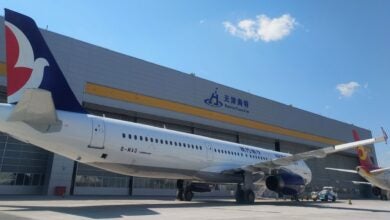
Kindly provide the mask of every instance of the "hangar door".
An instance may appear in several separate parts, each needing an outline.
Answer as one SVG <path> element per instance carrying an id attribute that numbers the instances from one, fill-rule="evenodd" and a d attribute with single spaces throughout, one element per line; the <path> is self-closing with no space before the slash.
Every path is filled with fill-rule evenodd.
<path id="1" fill-rule="evenodd" d="M 94 148 L 102 149 L 104 148 L 105 134 L 105 125 L 103 120 L 98 118 L 92 118 L 92 134 L 91 141 L 89 147 Z"/>

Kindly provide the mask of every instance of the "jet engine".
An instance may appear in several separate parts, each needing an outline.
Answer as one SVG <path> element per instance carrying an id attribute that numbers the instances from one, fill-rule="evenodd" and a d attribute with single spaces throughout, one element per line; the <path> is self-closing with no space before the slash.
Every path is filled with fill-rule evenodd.
<path id="1" fill-rule="evenodd" d="M 279 174 L 278 174 L 267 177 L 266 182 L 266 186 L 269 190 L 286 195 L 296 195 L 301 193 L 304 191 L 305 185 L 304 179 L 300 176 L 295 174 L 289 173 L 281 173 Z"/>

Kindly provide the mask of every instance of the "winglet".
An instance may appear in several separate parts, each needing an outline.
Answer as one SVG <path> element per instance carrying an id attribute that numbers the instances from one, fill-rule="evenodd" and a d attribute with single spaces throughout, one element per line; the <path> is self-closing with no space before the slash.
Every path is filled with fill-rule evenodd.
<path id="1" fill-rule="evenodd" d="M 387 145 L 388 136 L 386 132 L 382 126 L 381 128 L 383 135 L 384 140 Z"/>

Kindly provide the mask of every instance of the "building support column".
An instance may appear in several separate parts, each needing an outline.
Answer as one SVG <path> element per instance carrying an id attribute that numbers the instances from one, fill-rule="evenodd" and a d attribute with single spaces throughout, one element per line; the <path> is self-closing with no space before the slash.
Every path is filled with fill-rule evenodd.
<path id="1" fill-rule="evenodd" d="M 57 186 L 66 187 L 66 190 L 64 195 L 69 195 L 70 190 L 72 183 L 72 178 L 74 167 L 74 161 L 64 157 L 57 154 L 54 154 L 50 172 L 50 175 L 46 178 L 49 178 L 47 182 L 46 194 L 49 195 L 55 195 L 55 189 Z"/>
<path id="2" fill-rule="evenodd" d="M 274 143 L 275 151 L 280 152 L 280 141 L 278 140 L 277 139 Z"/>
<path id="3" fill-rule="evenodd" d="M 72 173 L 72 177 L 71 184 L 69 192 L 70 195 L 74 195 L 74 191 L 76 178 L 77 174 L 78 162 L 76 161 L 74 161 L 73 171 Z"/>
<path id="4" fill-rule="evenodd" d="M 133 184 L 134 180 L 133 176 L 129 176 L 129 183 L 128 188 L 129 190 L 128 195 L 131 196 L 133 195 Z"/>

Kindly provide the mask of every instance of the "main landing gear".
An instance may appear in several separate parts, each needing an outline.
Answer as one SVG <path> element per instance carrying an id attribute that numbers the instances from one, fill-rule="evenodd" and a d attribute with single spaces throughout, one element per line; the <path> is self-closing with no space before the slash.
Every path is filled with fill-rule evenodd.
<path id="1" fill-rule="evenodd" d="M 255 200 L 255 194 L 253 190 L 253 183 L 252 174 L 250 173 L 244 173 L 244 182 L 241 186 L 241 184 L 237 184 L 237 187 L 235 195 L 236 202 L 240 204 L 254 204 Z"/>
<path id="2" fill-rule="evenodd" d="M 191 201 L 194 195 L 194 194 L 191 189 L 191 183 L 187 182 L 186 182 L 183 180 L 177 180 L 177 190 L 176 199 L 180 201 Z"/>
<path id="3" fill-rule="evenodd" d="M 243 190 L 240 184 L 238 184 L 235 196 L 236 202 L 240 204 L 253 204 L 255 201 L 255 194 L 253 190 L 251 189 Z"/>

